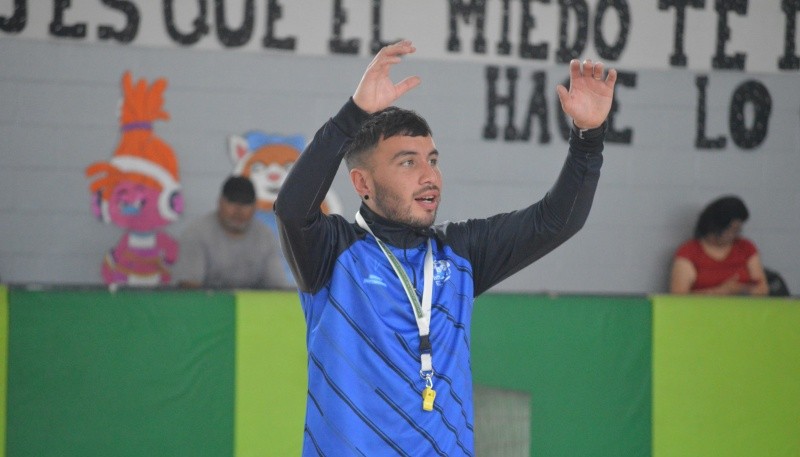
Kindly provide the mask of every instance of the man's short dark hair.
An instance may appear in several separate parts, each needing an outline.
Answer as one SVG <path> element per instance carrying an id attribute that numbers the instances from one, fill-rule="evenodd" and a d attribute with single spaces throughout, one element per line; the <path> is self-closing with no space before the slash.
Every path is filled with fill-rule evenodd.
<path id="1" fill-rule="evenodd" d="M 222 187 L 222 196 L 231 203 L 252 204 L 256 201 L 256 195 L 254 186 L 249 178 L 242 176 L 231 176 L 227 178 Z"/>
<path id="2" fill-rule="evenodd" d="M 398 136 L 431 136 L 432 132 L 426 120 L 414 111 L 392 106 L 372 114 L 362 126 L 349 146 L 345 154 L 345 161 L 348 169 L 365 166 L 365 157 L 375 149 L 380 140 Z"/>
<path id="3" fill-rule="evenodd" d="M 695 229 L 694 235 L 697 240 L 711 234 L 719 235 L 729 227 L 734 220 L 738 220 L 744 222 L 749 218 L 749 213 L 747 208 L 743 201 L 738 197 L 734 196 L 726 196 L 717 199 L 706 206 L 699 216 Z"/>

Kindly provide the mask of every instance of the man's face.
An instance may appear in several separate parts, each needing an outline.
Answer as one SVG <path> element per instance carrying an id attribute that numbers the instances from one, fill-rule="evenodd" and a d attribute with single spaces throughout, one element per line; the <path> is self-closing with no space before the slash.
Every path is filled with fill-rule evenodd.
<path id="1" fill-rule="evenodd" d="M 430 136 L 396 136 L 380 141 L 369 160 L 369 173 L 372 183 L 371 208 L 380 215 L 390 220 L 419 228 L 425 228 L 431 226 L 435 220 L 441 197 L 442 177 L 438 164 L 438 152 Z"/>
<path id="2" fill-rule="evenodd" d="M 251 223 L 256 208 L 254 203 L 248 204 L 238 203 L 229 201 L 224 197 L 220 197 L 218 207 L 218 218 L 224 230 L 229 233 L 236 235 L 244 233 Z"/>

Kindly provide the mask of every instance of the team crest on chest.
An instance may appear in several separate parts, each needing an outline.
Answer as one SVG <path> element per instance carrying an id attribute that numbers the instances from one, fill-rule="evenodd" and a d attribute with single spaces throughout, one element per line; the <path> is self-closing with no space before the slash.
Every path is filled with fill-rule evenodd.
<path id="1" fill-rule="evenodd" d="M 451 275 L 450 266 L 450 261 L 446 260 L 435 260 L 434 263 L 434 281 L 437 286 L 441 286 L 447 281 L 448 281 Z"/>

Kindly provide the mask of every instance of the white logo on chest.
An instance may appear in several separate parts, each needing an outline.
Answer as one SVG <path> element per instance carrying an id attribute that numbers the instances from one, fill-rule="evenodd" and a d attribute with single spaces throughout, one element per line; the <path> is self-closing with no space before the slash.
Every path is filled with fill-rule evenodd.
<path id="1" fill-rule="evenodd" d="M 434 281 L 437 286 L 441 286 L 447 281 L 448 281 L 451 275 L 450 266 L 450 262 L 447 260 L 436 260 L 433 265 L 434 269 Z"/>

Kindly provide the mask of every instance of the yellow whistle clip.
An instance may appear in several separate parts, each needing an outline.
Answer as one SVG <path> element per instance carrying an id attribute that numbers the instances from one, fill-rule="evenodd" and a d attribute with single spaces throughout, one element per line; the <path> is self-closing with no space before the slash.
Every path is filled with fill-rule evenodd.
<path id="1" fill-rule="evenodd" d="M 422 391 L 423 399 L 423 410 L 428 411 L 432 411 L 436 394 L 436 393 L 431 387 L 427 387 Z"/>

